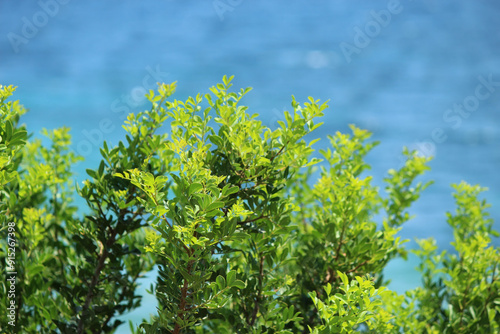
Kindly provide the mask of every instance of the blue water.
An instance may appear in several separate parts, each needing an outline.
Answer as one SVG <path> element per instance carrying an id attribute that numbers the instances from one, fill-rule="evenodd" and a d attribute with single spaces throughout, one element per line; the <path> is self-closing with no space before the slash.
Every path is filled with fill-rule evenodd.
<path id="1" fill-rule="evenodd" d="M 491 216 L 500 221 L 500 99 L 500 1 L 409 1 L 252 1 L 238 0 L 192 1 L 157 0 L 153 1 L 30 1 L 0 0 L 0 83 L 19 86 L 16 96 L 31 110 L 23 120 L 36 135 L 43 128 L 70 126 L 74 137 L 74 149 L 87 159 L 77 167 L 79 182 L 85 178 L 84 169 L 95 167 L 99 160 L 98 144 L 104 139 L 116 144 L 124 135 L 121 125 L 125 114 L 149 108 L 141 94 L 154 87 L 154 81 L 178 82 L 177 98 L 181 99 L 199 92 L 205 93 L 226 74 L 235 76 L 234 84 L 237 88 L 251 86 L 255 89 L 243 100 L 253 113 L 259 113 L 267 125 L 274 126 L 284 110 L 289 109 L 292 93 L 302 102 L 309 96 L 331 101 L 322 126 L 315 135 L 324 139 L 316 147 L 327 146 L 326 136 L 338 130 L 347 131 L 349 122 L 370 129 L 381 143 L 368 157 L 377 184 L 381 185 L 387 169 L 401 166 L 401 151 L 404 146 L 419 149 L 423 154 L 435 156 L 430 171 L 422 180 L 435 180 L 411 211 L 416 217 L 405 225 L 401 236 L 408 239 L 434 237 L 443 248 L 447 248 L 452 236 L 443 212 L 454 209 L 450 184 L 462 180 L 490 188 L 485 196 L 492 205 Z M 412 256 L 409 261 L 393 261 L 385 272 L 393 281 L 390 287 L 400 292 L 420 284 Z M 147 296 L 141 308 L 128 317 L 136 322 L 155 310 L 154 297 Z M 452 106 L 466 103 L 460 115 Z M 124 325 L 119 333 L 128 333 L 128 327 Z M 226 4 L 225 11 L 217 5 Z"/>

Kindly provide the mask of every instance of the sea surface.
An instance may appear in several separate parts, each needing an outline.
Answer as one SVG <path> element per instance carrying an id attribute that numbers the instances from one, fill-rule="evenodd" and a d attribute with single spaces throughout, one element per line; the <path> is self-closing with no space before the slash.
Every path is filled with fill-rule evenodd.
<path id="1" fill-rule="evenodd" d="M 192 0 L 106 1 L 46 0 L 34 1 L 0 0 L 0 84 L 19 86 L 15 96 L 31 111 L 22 119 L 37 138 L 42 128 L 71 127 L 74 140 L 73 149 L 87 159 L 76 167 L 78 184 L 85 179 L 85 168 L 96 168 L 100 159 L 98 149 L 103 139 L 113 144 L 125 138 L 121 125 L 127 113 L 150 108 L 142 96 L 158 82 L 178 82 L 177 100 L 208 91 L 209 87 L 221 81 L 223 75 L 234 75 L 234 88 L 254 87 L 243 101 L 269 126 L 275 127 L 284 110 L 290 110 L 291 94 L 299 101 L 306 101 L 309 95 L 330 103 L 323 119 L 325 124 L 314 133 L 321 139 L 316 149 L 328 147 L 327 135 L 348 131 L 348 123 L 373 131 L 373 139 L 382 142 L 367 156 L 375 183 L 383 189 L 387 169 L 401 167 L 401 150 L 406 146 L 433 158 L 431 169 L 420 181 L 435 180 L 411 209 L 414 219 L 405 224 L 400 236 L 409 240 L 408 248 L 416 247 L 415 238 L 434 237 L 442 249 L 450 249 L 451 229 L 446 222 L 445 212 L 455 210 L 450 185 L 463 180 L 489 188 L 484 196 L 492 205 L 489 211 L 499 230 L 500 211 L 500 2 L 492 0 L 478 1 L 425 0 L 357 1 L 306 1 Z M 393 281 L 389 287 L 401 293 L 420 284 L 416 258 L 411 255 L 408 261 L 396 260 L 389 264 L 385 274 Z M 151 273 L 141 286 L 145 295 L 141 308 L 122 318 L 137 323 L 155 311 L 156 299 L 144 292 L 154 280 L 155 273 Z M 128 324 L 117 332 L 129 333 Z"/>

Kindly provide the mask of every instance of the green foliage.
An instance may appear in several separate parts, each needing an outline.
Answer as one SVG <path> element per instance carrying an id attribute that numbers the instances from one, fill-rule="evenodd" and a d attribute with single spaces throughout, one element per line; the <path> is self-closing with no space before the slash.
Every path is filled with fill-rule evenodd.
<path id="1" fill-rule="evenodd" d="M 27 142 L 27 132 L 18 120 L 25 110 L 18 102 L 7 101 L 15 88 L 0 86 L 1 133 L 0 152 L 1 232 L 15 234 L 15 260 L 10 256 L 12 245 L 1 237 L 0 261 L 16 268 L 15 328 L 6 314 L 0 315 L 1 332 L 44 333 L 112 333 L 121 324 L 117 317 L 139 306 L 136 281 L 157 266 L 160 275 L 152 290 L 159 304 L 156 314 L 131 331 L 135 333 L 444 333 L 497 333 L 500 327 L 499 252 L 490 239 L 497 235 L 486 212 L 487 204 L 477 198 L 482 188 L 464 183 L 455 186 L 457 211 L 447 217 L 455 235 L 454 252 L 438 252 L 434 240 L 419 241 L 423 286 L 401 296 L 387 289 L 382 271 L 390 260 L 407 254 L 397 233 L 411 216 L 408 210 L 428 185 L 417 180 L 428 168 L 428 160 L 404 149 L 406 163 L 397 170 L 390 170 L 385 180 L 385 193 L 373 185 L 365 157 L 378 143 L 369 141 L 370 133 L 351 125 L 351 133 L 329 136 L 330 147 L 319 151 L 324 161 L 312 157 L 314 140 L 307 141 L 328 105 L 312 98 L 300 105 L 292 96 L 292 108 L 274 130 L 263 125 L 240 101 L 250 90 L 231 91 L 231 78 L 226 77 L 207 93 L 182 101 L 169 99 L 177 84 L 159 84 L 158 90 L 147 93 L 152 109 L 127 116 L 125 141 L 112 148 L 104 141 L 101 150 L 102 160 L 96 169 L 87 169 L 88 179 L 75 190 L 71 166 L 80 159 L 70 151 L 71 139 L 67 128 L 43 132 L 52 142 L 47 148 L 38 140 Z M 8 281 L 0 281 L 2 306 L 11 303 Z M 72 199 L 76 192 L 87 202 L 87 209 L 78 211 Z"/>
<path id="2" fill-rule="evenodd" d="M 414 251 L 422 260 L 418 268 L 423 276 L 423 286 L 408 292 L 406 298 L 397 297 L 390 301 L 389 310 L 396 314 L 395 325 L 406 333 L 498 333 L 500 329 L 500 281 L 498 275 L 500 260 L 500 250 L 492 245 L 491 237 L 498 237 L 498 233 L 492 229 L 493 222 L 485 211 L 488 206 L 484 200 L 480 201 L 477 196 L 486 189 L 463 182 L 452 186 L 457 191 L 454 195 L 457 206 L 456 213 L 447 213 L 448 221 L 454 232 L 453 253 L 443 251 L 439 253 L 435 240 L 431 239 L 418 241 L 420 249 Z"/>
<path id="3" fill-rule="evenodd" d="M 386 321 L 392 318 L 383 308 L 381 297 L 388 294 L 384 287 L 377 289 L 374 287 L 374 283 L 368 276 L 365 278 L 356 276 L 354 281 L 349 282 L 347 275 L 337 271 L 337 276 L 341 279 L 341 283 L 337 293 L 332 294 L 332 286 L 329 282 L 325 287 L 326 299 L 326 303 L 316 297 L 316 291 L 309 293 L 323 323 L 312 330 L 309 326 L 310 331 L 314 334 L 327 333 L 352 333 L 356 327 L 362 324 L 366 324 L 369 328 L 378 332 L 384 332 L 393 328 L 391 324 Z"/>
<path id="4" fill-rule="evenodd" d="M 12 95 L 15 90 L 14 86 L 4 86 L 0 85 L 0 111 L 1 115 L 0 132 L 0 190 L 3 197 L 8 197 L 8 193 L 4 191 L 4 186 L 8 183 L 16 178 L 18 166 L 21 160 L 20 155 L 20 151 L 25 145 L 27 138 L 27 130 L 22 126 L 18 126 L 20 116 L 26 112 L 26 109 L 16 101 L 6 101 Z M 4 219 L 0 222 L 4 223 Z"/>
<path id="5" fill-rule="evenodd" d="M 7 222 L 15 225 L 12 232 L 16 240 L 14 261 L 9 264 L 16 270 L 15 299 L 8 299 L 7 291 L 10 286 L 4 279 L 0 284 L 2 305 L 16 301 L 15 330 L 24 333 L 65 333 L 110 332 L 121 323 L 115 317 L 139 306 L 140 299 L 136 293 L 137 279 L 152 268 L 154 260 L 146 255 L 140 256 L 145 241 L 143 207 L 136 205 L 143 194 L 137 194 L 133 185 L 115 178 L 111 175 L 119 170 L 142 166 L 145 155 L 144 148 L 148 143 L 137 136 L 128 138 L 128 148 L 121 143 L 118 147 L 109 151 L 105 142 L 102 152 L 104 159 L 98 169 L 88 171 L 90 178 L 78 192 L 87 201 L 89 213 L 82 218 L 76 217 L 77 209 L 72 203 L 75 190 L 72 184 L 71 165 L 80 159 L 70 151 L 71 139 L 67 128 L 43 132 L 53 142 L 49 148 L 44 147 L 39 140 L 28 143 L 22 151 L 16 148 L 6 151 L 9 163 L 5 169 L 11 180 L 2 189 L 2 211 L 3 227 L 7 227 Z M 22 109 L 17 103 L 2 103 L 2 129 L 9 119 L 17 119 L 14 107 Z M 2 332 L 13 330 L 6 313 L 2 313 L 0 320 Z M 2 238 L 1 262 L 5 263 L 7 256 L 6 238 Z M 2 134 L 2 146 L 9 146 L 8 135 Z M 23 127 L 11 133 L 23 132 Z M 159 167 L 159 158 L 154 167 Z"/>

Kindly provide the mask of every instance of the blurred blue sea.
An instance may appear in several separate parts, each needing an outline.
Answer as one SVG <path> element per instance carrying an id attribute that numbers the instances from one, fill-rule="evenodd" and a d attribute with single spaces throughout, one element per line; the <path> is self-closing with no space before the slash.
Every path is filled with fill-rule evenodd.
<path id="1" fill-rule="evenodd" d="M 78 183 L 85 179 L 85 168 L 95 168 L 100 160 L 98 148 L 103 139 L 115 144 L 125 137 L 121 125 L 127 113 L 150 108 L 143 97 L 146 90 L 155 89 L 155 81 L 178 82 L 177 100 L 199 92 L 207 93 L 209 87 L 219 82 L 224 74 L 235 75 L 234 88 L 253 86 L 253 90 L 244 100 L 252 113 L 259 113 L 267 126 L 275 126 L 285 110 L 290 110 L 291 94 L 303 103 L 309 96 L 330 101 L 323 125 L 314 135 L 323 138 L 316 146 L 317 150 L 328 145 L 327 135 L 340 131 L 347 132 L 350 122 L 370 130 L 381 143 L 368 157 L 376 184 L 383 186 L 382 180 L 388 169 L 402 166 L 401 150 L 406 146 L 435 157 L 423 181 L 433 179 L 436 183 L 427 189 L 411 211 L 416 217 L 406 224 L 400 234 L 410 241 L 407 247 L 415 247 L 414 238 L 435 237 L 442 248 L 447 249 L 452 238 L 451 230 L 446 223 L 445 211 L 454 210 L 450 184 L 463 180 L 490 188 L 485 196 L 492 205 L 490 213 L 500 227 L 500 39 L 500 1 L 407 0 L 375 1 L 275 1 L 223 0 L 90 1 L 52 0 L 30 1 L 0 0 L 0 84 L 19 86 L 15 96 L 31 111 L 22 119 L 37 137 L 42 128 L 71 127 L 74 140 L 74 150 L 87 159 L 77 166 Z M 394 260 L 385 271 L 393 289 L 402 292 L 419 284 L 415 258 L 410 256 L 410 261 Z M 138 322 L 156 309 L 153 296 L 146 296 L 140 309 L 125 318 Z M 127 324 L 118 333 L 129 333 Z M 149 287 L 154 274 L 142 286 Z"/>

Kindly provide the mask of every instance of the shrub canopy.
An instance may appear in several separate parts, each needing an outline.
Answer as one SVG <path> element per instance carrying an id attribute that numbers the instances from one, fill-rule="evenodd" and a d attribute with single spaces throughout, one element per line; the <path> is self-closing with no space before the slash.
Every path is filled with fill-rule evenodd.
<path id="1" fill-rule="evenodd" d="M 454 234 L 453 252 L 439 251 L 435 240 L 418 240 L 420 248 L 414 251 L 421 259 L 422 286 L 401 296 L 387 289 L 382 271 L 391 259 L 408 256 L 398 232 L 410 218 L 409 209 L 428 185 L 417 180 L 428 168 L 429 159 L 404 149 L 405 163 L 398 169 L 388 170 L 384 190 L 373 186 L 364 158 L 377 143 L 370 140 L 370 133 L 351 125 L 351 134 L 336 133 L 328 137 L 330 147 L 320 151 L 323 160 L 312 158 L 314 140 L 307 141 L 328 105 L 312 98 L 300 105 L 292 96 L 292 109 L 274 130 L 267 127 L 239 101 L 251 90 L 230 91 L 232 78 L 226 77 L 207 94 L 190 97 L 185 101 L 171 100 L 176 84 L 161 84 L 147 95 L 152 109 L 129 115 L 125 123 L 126 140 L 112 148 L 105 140 L 100 151 L 102 159 L 96 169 L 87 169 L 88 179 L 75 189 L 72 166 L 81 159 L 71 149 L 70 129 L 43 130 L 52 143 L 45 147 L 40 140 L 30 140 L 20 117 L 26 110 L 16 101 L 9 100 L 15 89 L 11 86 L 0 86 L 0 220 L 2 233 L 0 255 L 8 279 L 0 280 L 1 304 L 12 309 L 0 314 L 1 332 L 40 333 L 111 333 L 123 322 L 117 319 L 140 305 L 141 297 L 137 293 L 138 280 L 156 266 L 160 274 L 151 292 L 158 300 L 157 313 L 137 327 L 130 323 L 132 333 L 481 333 L 500 332 L 499 251 L 490 238 L 498 236 L 486 211 L 488 205 L 477 197 L 485 189 L 462 182 L 453 186 L 457 210 L 446 215 Z M 85 200 L 87 207 L 82 215 L 72 200 L 76 194 Z"/>

